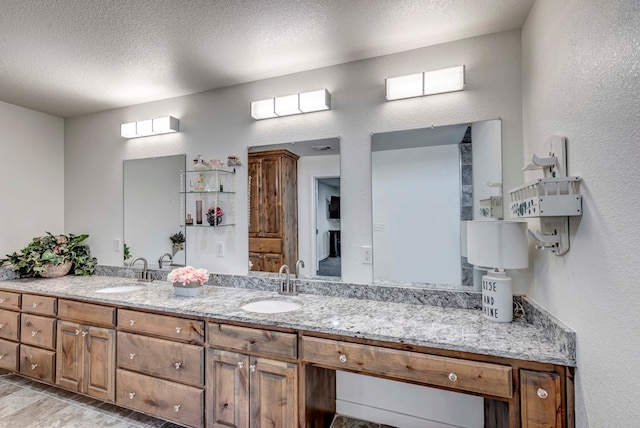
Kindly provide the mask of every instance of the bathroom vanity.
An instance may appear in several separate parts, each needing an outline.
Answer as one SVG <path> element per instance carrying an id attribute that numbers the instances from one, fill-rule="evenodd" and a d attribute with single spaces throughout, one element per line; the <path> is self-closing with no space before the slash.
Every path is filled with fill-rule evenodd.
<path id="1" fill-rule="evenodd" d="M 240 309 L 246 302 L 283 297 L 274 292 L 231 287 L 205 286 L 202 295 L 196 298 L 174 297 L 171 283 L 158 281 L 146 284 L 144 288 L 122 293 L 95 293 L 102 288 L 132 284 L 132 279 L 102 276 L 84 277 L 69 276 L 55 279 L 28 279 L 0 281 L 0 368 L 190 427 L 329 427 L 335 413 L 336 371 L 340 370 L 484 397 L 486 427 L 573 427 L 573 375 L 575 363 L 574 343 L 557 343 L 540 325 L 520 319 L 506 325 L 485 320 L 479 310 L 354 299 L 308 294 L 288 298 L 303 304 L 299 310 L 276 314 L 254 313 Z"/>

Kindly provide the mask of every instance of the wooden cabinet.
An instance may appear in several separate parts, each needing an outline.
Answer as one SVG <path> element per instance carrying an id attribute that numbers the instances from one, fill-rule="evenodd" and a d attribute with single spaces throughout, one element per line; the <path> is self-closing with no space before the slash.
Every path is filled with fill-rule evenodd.
<path id="1" fill-rule="evenodd" d="M 208 352 L 207 381 L 207 425 L 211 428 L 234 427 L 240 428 L 247 427 L 257 428 L 262 427 L 272 427 L 293 428 L 297 426 L 298 394 L 298 375 L 297 364 L 252 356 L 210 348 Z"/>
<path id="2" fill-rule="evenodd" d="M 560 377 L 557 373 L 530 371 L 532 370 L 520 370 L 521 398 L 521 413 L 522 427 L 528 428 L 559 427 L 563 427 L 563 412 Z"/>
<path id="3" fill-rule="evenodd" d="M 122 369 L 117 369 L 117 384 L 116 403 L 123 406 L 184 425 L 191 427 L 202 427 L 204 423 L 204 389 L 197 388 L 132 372 Z"/>
<path id="4" fill-rule="evenodd" d="M 51 383 L 55 382 L 56 336 L 56 321 L 54 317 L 56 312 L 56 298 L 25 294 L 21 296 L 22 303 L 21 308 L 23 312 L 20 315 L 20 325 L 19 370 L 21 374 Z"/>
<path id="5" fill-rule="evenodd" d="M 51 383 L 54 383 L 55 371 L 55 353 L 56 352 L 22 344 L 20 346 L 20 359 L 19 370 L 21 374 L 40 380 Z"/>
<path id="6" fill-rule="evenodd" d="M 115 393 L 114 385 L 115 377 L 115 330 L 106 328 L 83 325 L 75 322 L 59 321 L 57 331 L 58 340 L 57 351 L 58 358 L 56 373 L 57 384 L 67 389 L 84 393 L 103 400 L 114 401 Z"/>
<path id="7" fill-rule="evenodd" d="M 6 340 L 0 338 L 0 369 L 12 371 L 18 371 L 18 359 L 19 343 Z"/>
<path id="8" fill-rule="evenodd" d="M 249 247 L 250 257 L 254 265 L 252 270 L 259 271 L 277 272 L 282 264 L 294 265 L 298 258 L 297 185 L 297 164 L 298 156 L 286 150 L 273 150 L 259 153 L 250 153 L 248 161 L 249 187 Z M 274 256 L 280 255 L 279 260 Z"/>
<path id="9" fill-rule="evenodd" d="M 203 342 L 205 337 L 204 322 L 175 316 L 154 314 L 135 310 L 119 309 L 117 316 L 118 333 L 117 338 L 117 384 L 116 403 L 121 405 L 181 424 L 194 427 L 204 427 L 204 377 L 205 362 Z"/>

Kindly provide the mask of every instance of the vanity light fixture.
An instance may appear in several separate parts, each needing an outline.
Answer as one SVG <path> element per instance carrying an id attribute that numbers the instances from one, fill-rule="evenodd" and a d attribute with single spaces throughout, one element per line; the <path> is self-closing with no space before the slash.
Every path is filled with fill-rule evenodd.
<path id="1" fill-rule="evenodd" d="M 465 65 L 445 69 L 437 70 L 390 78 L 385 79 L 386 93 L 386 100 L 388 101 L 443 93 L 463 90 L 465 83 Z"/>
<path id="2" fill-rule="evenodd" d="M 511 221 L 467 221 L 467 256 L 470 264 L 487 269 L 487 274 L 482 277 L 482 302 L 484 317 L 493 321 L 502 322 L 511 322 L 513 317 L 513 303 L 512 280 L 505 274 L 504 269 L 522 269 L 528 267 L 528 246 L 526 238 L 527 223 Z"/>
<path id="3" fill-rule="evenodd" d="M 321 111 L 331 109 L 331 95 L 327 89 L 302 93 L 251 102 L 251 118 L 258 120 Z"/>
<path id="4" fill-rule="evenodd" d="M 151 119 L 121 124 L 121 136 L 125 138 L 135 138 L 170 133 L 179 132 L 179 119 L 171 116 L 161 117 L 162 118 Z"/>

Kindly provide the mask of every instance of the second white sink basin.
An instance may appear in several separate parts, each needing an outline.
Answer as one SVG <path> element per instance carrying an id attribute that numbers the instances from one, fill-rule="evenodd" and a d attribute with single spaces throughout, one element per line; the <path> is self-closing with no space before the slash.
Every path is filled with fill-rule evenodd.
<path id="1" fill-rule="evenodd" d="M 279 298 L 269 298 L 254 301 L 247 303 L 242 306 L 242 309 L 249 312 L 264 313 L 272 314 L 273 313 L 281 313 L 293 311 L 301 308 L 304 304 L 300 301 L 295 299 Z"/>
<path id="2" fill-rule="evenodd" d="M 139 290 L 145 288 L 144 286 L 136 285 L 126 285 L 122 286 L 119 286 L 103 288 L 95 291 L 97 292 L 95 293 L 118 293 L 129 292 Z"/>

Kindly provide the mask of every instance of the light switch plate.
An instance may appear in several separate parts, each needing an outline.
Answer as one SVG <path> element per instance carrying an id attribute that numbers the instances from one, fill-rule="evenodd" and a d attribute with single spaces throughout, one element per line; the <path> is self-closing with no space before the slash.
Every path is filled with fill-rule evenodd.
<path id="1" fill-rule="evenodd" d="M 224 242 L 216 242 L 216 256 L 219 257 L 224 257 Z"/>
<path id="2" fill-rule="evenodd" d="M 361 249 L 362 251 L 361 256 L 361 260 L 362 264 L 372 264 L 372 247 L 370 246 L 362 246 Z"/>

